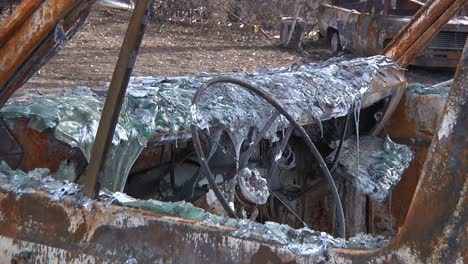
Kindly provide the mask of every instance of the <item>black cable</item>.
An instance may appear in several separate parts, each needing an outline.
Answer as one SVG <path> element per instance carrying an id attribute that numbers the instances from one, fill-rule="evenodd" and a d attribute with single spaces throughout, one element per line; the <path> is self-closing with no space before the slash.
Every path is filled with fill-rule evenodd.
<path id="1" fill-rule="evenodd" d="M 342 130 L 341 135 L 340 142 L 333 160 L 330 166 L 330 172 L 333 172 L 336 168 L 338 164 L 339 158 L 340 153 L 346 136 L 347 130 L 348 125 L 350 120 L 351 115 L 351 111 L 347 116 L 346 119 L 345 124 Z"/>
<path id="2" fill-rule="evenodd" d="M 229 83 L 238 85 L 263 98 L 280 112 L 298 130 L 301 136 L 305 141 L 308 147 L 319 163 L 320 168 L 324 174 L 331 191 L 338 210 L 339 235 L 344 238 L 345 236 L 345 225 L 343 208 L 338 191 L 326 163 L 303 127 L 298 124 L 294 119 L 271 95 L 256 87 L 242 80 L 229 77 L 218 77 L 205 82 L 196 92 L 192 101 L 192 105 L 197 105 L 203 93 L 208 87 L 217 83 Z M 198 128 L 195 124 L 191 124 L 191 129 L 195 150 L 205 172 L 210 185 L 218 199 L 230 217 L 237 217 L 222 194 L 217 185 L 206 160 L 200 141 L 198 130 Z"/>
<path id="3" fill-rule="evenodd" d="M 174 146 L 175 145 L 171 144 L 171 151 L 170 168 L 170 182 L 171 186 L 175 191 L 175 168 L 174 164 L 175 154 Z"/>

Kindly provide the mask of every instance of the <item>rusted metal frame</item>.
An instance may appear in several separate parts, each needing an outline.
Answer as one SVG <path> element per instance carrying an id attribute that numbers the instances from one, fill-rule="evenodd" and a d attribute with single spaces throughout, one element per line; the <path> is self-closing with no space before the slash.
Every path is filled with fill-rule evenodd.
<path id="1" fill-rule="evenodd" d="M 400 233 L 396 237 L 393 244 L 400 243 L 419 250 L 423 257 L 431 257 L 441 263 L 454 263 L 456 250 L 462 250 L 462 240 L 455 237 L 463 237 L 467 217 L 468 191 L 468 179 L 466 175 L 467 167 L 466 152 L 467 148 L 466 119 L 466 113 L 468 109 L 468 50 L 468 43 L 466 43 L 453 83 L 446 102 L 442 117 L 439 122 L 437 132 L 434 136 L 421 175 L 408 215 Z M 450 247 L 444 247 L 444 245 L 450 244 Z M 455 250 L 453 254 L 448 253 Z"/>
<path id="2" fill-rule="evenodd" d="M 437 34 L 447 23 L 456 13 L 459 10 L 467 3 L 467 0 L 457 0 L 449 6 L 441 16 L 426 30 L 422 34 L 417 41 L 414 42 L 396 62 L 403 67 L 407 67 L 412 60 L 417 56 L 417 54 L 429 45 L 431 41 Z"/>
<path id="3" fill-rule="evenodd" d="M 6 18 L 6 19 L 0 26 L 0 49 L 3 45 L 10 37 L 25 21 L 25 20 L 29 18 L 39 5 L 41 5 L 45 0 L 23 0 L 20 5 L 16 8 L 15 12 Z"/>
<path id="4" fill-rule="evenodd" d="M 387 247 L 371 251 L 363 251 L 340 249 L 334 250 L 338 257 L 358 262 L 374 261 L 378 259 L 383 261 L 390 262 L 406 261 L 426 263 L 454 263 L 461 259 L 466 258 L 466 249 L 463 244 L 468 213 L 466 205 L 468 204 L 468 187 L 466 151 L 467 136 L 466 131 L 466 113 L 468 109 L 468 55 L 468 42 L 465 48 L 444 108 L 443 114 L 439 122 L 437 131 L 432 140 L 408 214 L 403 225 L 395 237 Z"/>
<path id="5" fill-rule="evenodd" d="M 431 24 L 430 17 L 428 20 L 427 12 L 430 11 L 428 7 L 435 7 L 431 6 L 439 0 L 429 0 L 424 6 L 419 9 L 413 17 L 411 21 L 417 21 L 418 23 L 411 22 L 406 25 L 393 39 L 384 49 L 383 54 L 391 58 L 396 61 L 405 51 L 418 37 L 421 33 L 427 26 L 427 24 Z M 447 2 L 453 0 L 442 0 L 441 3 L 443 4 Z"/>
<path id="6" fill-rule="evenodd" d="M 90 162 L 82 179 L 84 193 L 90 197 L 95 198 L 99 191 L 99 175 L 103 165 L 105 158 L 113 137 L 120 113 L 122 103 L 124 99 L 130 76 L 134 66 L 150 13 L 152 6 L 153 0 L 141 0 L 136 2 L 136 5 L 129 23 L 127 30 L 109 88 L 109 92 L 105 102 L 95 141 L 92 148 Z"/>
<path id="7" fill-rule="evenodd" d="M 454 4 L 459 5 L 468 1 L 466 0 L 432 0 L 427 3 L 417 12 L 409 24 L 406 25 L 384 50 L 383 54 L 393 59 L 394 61 L 399 62 L 402 56 L 406 55 L 405 61 L 409 62 L 415 57 L 420 50 L 413 50 L 409 51 L 410 47 L 419 42 L 418 46 L 419 48 L 427 46 L 429 42 L 442 27 L 444 25 L 450 20 L 454 13 L 450 15 L 450 13 L 444 14 L 448 8 Z M 430 35 L 427 36 L 421 39 L 421 37 L 424 33 L 435 24 L 436 27 L 430 31 Z M 404 67 L 408 65 L 400 65 Z"/>
<path id="8" fill-rule="evenodd" d="M 0 89 L 2 89 L 6 82 L 14 73 L 35 49 L 47 36 L 52 31 L 53 31 L 58 22 L 71 10 L 75 3 L 73 0 L 63 0 L 59 1 L 51 0 L 45 0 L 43 4 L 35 10 L 35 12 L 15 31 L 13 36 L 7 40 L 5 44 L 0 49 Z"/>
<path id="9" fill-rule="evenodd" d="M 54 32 L 52 31 L 21 65 L 7 81 L 4 86 L 0 88 L 0 107 L 2 107 L 14 92 L 20 88 L 31 76 L 51 59 L 60 49 L 54 38 Z M 79 1 L 76 1 L 74 6 L 70 12 L 64 17 L 62 25 L 67 35 L 68 39 L 72 38 L 79 29 L 82 26 L 86 19 L 92 6 L 96 0 L 83 0 Z"/>
<path id="10" fill-rule="evenodd" d="M 54 201 L 41 191 L 19 194 L 5 190 L 0 181 L 0 258 L 4 260 L 21 251 L 26 250 L 32 253 L 32 263 L 124 263 L 132 257 L 140 263 L 262 263 L 270 261 L 274 263 L 316 263 L 323 257 L 319 256 L 302 257 L 291 252 L 287 246 L 266 241 L 259 235 L 253 234 L 248 238 L 240 238 L 233 235 L 236 229 L 222 226 L 218 226 L 170 216 L 98 202 L 92 203 L 92 209 L 85 208 L 83 204 L 71 198 L 64 201 Z"/>

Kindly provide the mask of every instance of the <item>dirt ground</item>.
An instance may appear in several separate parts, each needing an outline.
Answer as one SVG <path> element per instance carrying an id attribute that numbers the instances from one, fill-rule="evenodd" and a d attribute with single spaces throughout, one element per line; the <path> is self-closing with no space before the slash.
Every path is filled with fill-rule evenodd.
<path id="1" fill-rule="evenodd" d="M 175 24 L 167 23 L 163 27 L 152 20 L 148 25 L 134 70 L 133 75 L 158 75 L 169 76 L 207 72 L 225 72 L 254 71 L 264 66 L 269 67 L 285 66 L 300 59 L 300 54 L 289 52 L 270 42 L 265 36 L 246 30 L 234 29 L 230 27 L 197 23 Z M 102 87 L 105 83 L 110 81 L 129 19 L 131 13 L 117 10 L 108 11 L 96 5 L 82 28 L 63 50 L 62 50 L 21 89 L 19 93 L 32 92 L 53 92 L 78 86 Z"/>
<path id="2" fill-rule="evenodd" d="M 238 23 L 231 26 L 195 23 L 167 23 L 162 26 L 152 20 L 148 26 L 136 64 L 133 75 L 152 75 L 169 76 L 189 74 L 197 74 L 203 72 L 227 72 L 254 71 L 264 67 L 273 67 L 286 66 L 297 60 L 315 61 L 328 58 L 331 54 L 324 43 L 307 44 L 304 52 L 297 52 L 283 49 L 276 38 L 274 43 L 259 33 L 255 33 L 246 27 L 240 29 Z M 106 9 L 96 5 L 82 28 L 63 50 L 27 82 L 23 88 L 18 91 L 16 95 L 32 92 L 41 93 L 50 93 L 82 86 L 101 88 L 111 79 L 112 74 L 131 13 L 124 11 Z M 450 79 L 454 72 L 429 69 L 411 68 L 407 75 L 411 82 L 419 82 L 431 84 Z"/>

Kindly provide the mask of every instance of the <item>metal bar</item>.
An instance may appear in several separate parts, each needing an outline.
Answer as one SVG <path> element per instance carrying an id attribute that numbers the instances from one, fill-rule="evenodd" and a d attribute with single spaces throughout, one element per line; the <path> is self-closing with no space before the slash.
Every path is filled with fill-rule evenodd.
<path id="1" fill-rule="evenodd" d="M 99 185 L 98 187 L 99 174 L 102 168 L 105 158 L 113 137 L 118 119 L 130 76 L 133 69 L 149 16 L 153 0 L 141 0 L 137 2 L 132 15 L 113 75 L 109 90 L 103 110 L 98 129 L 95 142 L 94 141 L 89 165 L 82 180 L 84 185 L 84 193 L 90 197 L 94 198 L 98 193 Z"/>
<path id="2" fill-rule="evenodd" d="M 432 40 L 438 33 L 447 23 L 463 6 L 468 0 L 457 0 L 449 6 L 437 20 L 424 31 L 417 41 L 414 42 L 396 62 L 403 67 L 407 67 L 409 64 L 415 57 L 418 54 L 425 48 L 429 45 Z"/>
<path id="3" fill-rule="evenodd" d="M 433 38 L 450 19 L 468 0 L 431 0 L 419 10 L 407 26 L 403 29 L 398 34 L 389 45 L 385 48 L 383 53 L 397 62 L 403 67 L 409 66 L 408 64 L 422 49 L 428 45 Z"/>
<path id="4" fill-rule="evenodd" d="M 439 83 L 432 86 L 430 88 L 434 89 L 438 89 L 446 87 L 451 87 L 453 83 L 453 79 L 449 79 L 451 80 L 448 80 L 444 82 Z"/>
<path id="5" fill-rule="evenodd" d="M 383 53 L 397 62 L 401 67 L 407 67 L 420 51 L 425 48 L 441 29 L 450 19 L 468 0 L 443 0 L 437 1 L 431 0 L 419 10 L 406 27 L 402 29 L 399 33 L 385 49 Z M 396 91 L 382 121 L 372 133 L 374 135 L 378 135 L 390 117 L 396 109 L 405 91 L 404 87 Z"/>
<path id="6" fill-rule="evenodd" d="M 2 107 L 12 94 L 17 90 L 38 70 L 44 65 L 60 50 L 58 45 L 54 39 L 54 33 L 52 30 L 41 43 L 36 47 L 33 50 L 26 60 L 22 62 L 12 75 L 8 76 L 5 84 L 0 89 L 0 107 Z M 64 16 L 62 26 L 67 35 L 68 39 L 71 39 L 76 32 L 77 32 L 84 22 L 92 6 L 96 0 L 77 0 L 71 10 Z"/>
<path id="7" fill-rule="evenodd" d="M 4 85 L 9 78 L 33 52 L 55 27 L 60 20 L 71 10 L 75 3 L 75 0 L 64 0 L 60 1 L 52 0 L 45 0 L 43 4 L 39 7 L 36 10 L 14 33 L 14 37 L 8 39 L 4 45 L 0 49 L 0 90 L 2 90 Z"/>
<path id="8" fill-rule="evenodd" d="M 448 1 L 454 1 L 452 0 L 444 0 L 440 1 L 434 0 L 429 0 L 424 6 L 420 8 L 418 12 L 415 14 L 411 20 L 397 35 L 386 47 L 382 53 L 396 61 L 414 41 L 416 41 L 419 36 L 424 30 L 428 24 L 432 24 L 431 18 L 426 15 L 434 9 L 437 11 L 442 12 L 444 6 L 438 7 L 433 4 L 445 5 L 447 8 L 449 4 Z"/>

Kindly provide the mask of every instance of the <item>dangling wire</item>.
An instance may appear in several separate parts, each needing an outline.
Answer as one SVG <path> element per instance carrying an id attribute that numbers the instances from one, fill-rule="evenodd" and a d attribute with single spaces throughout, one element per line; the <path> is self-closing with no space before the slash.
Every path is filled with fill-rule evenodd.
<path id="1" fill-rule="evenodd" d="M 270 192 L 274 196 L 298 219 L 304 226 L 305 227 L 309 228 L 306 222 L 291 208 L 290 203 L 285 201 L 277 194 L 268 187 L 268 188 Z"/>

